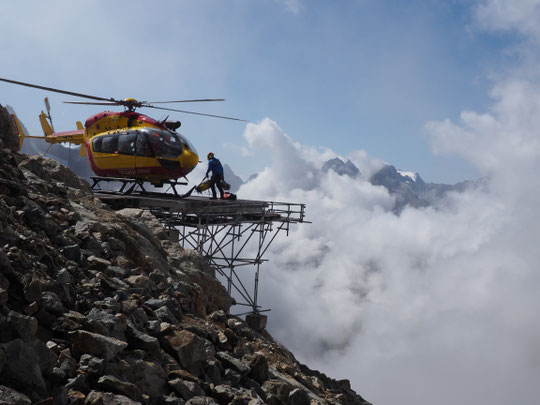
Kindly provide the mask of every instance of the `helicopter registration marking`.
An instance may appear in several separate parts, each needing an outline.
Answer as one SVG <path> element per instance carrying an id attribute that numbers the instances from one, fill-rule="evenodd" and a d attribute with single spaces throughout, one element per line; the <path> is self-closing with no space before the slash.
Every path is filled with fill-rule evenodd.
<path id="1" fill-rule="evenodd" d="M 150 169 L 122 169 L 117 171 L 123 175 L 129 175 L 142 174 L 146 174 L 150 173 Z"/>

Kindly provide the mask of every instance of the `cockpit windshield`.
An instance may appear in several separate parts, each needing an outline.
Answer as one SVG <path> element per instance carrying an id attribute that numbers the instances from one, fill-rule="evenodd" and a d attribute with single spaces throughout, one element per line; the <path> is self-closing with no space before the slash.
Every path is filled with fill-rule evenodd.
<path id="1" fill-rule="evenodd" d="M 179 139 L 178 135 L 166 130 L 150 128 L 145 128 L 143 131 L 145 132 L 150 143 L 153 151 L 156 156 L 168 158 L 177 158 L 182 152 L 182 144 Z"/>
<path id="2" fill-rule="evenodd" d="M 176 133 L 176 135 L 180 140 L 187 148 L 193 152 L 198 155 L 198 152 L 190 141 L 182 135 L 178 133 Z"/>

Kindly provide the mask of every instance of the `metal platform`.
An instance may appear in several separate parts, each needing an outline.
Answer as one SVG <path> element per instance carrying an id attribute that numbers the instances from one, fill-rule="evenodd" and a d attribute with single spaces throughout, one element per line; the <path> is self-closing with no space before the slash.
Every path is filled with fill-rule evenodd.
<path id="1" fill-rule="evenodd" d="M 197 250 L 209 260 L 215 267 L 219 277 L 226 286 L 229 293 L 236 298 L 237 305 L 248 307 L 247 313 L 258 314 L 269 310 L 260 308 L 257 302 L 261 264 L 267 260 L 262 258 L 279 233 L 283 232 L 288 235 L 291 224 L 308 222 L 305 219 L 305 204 L 254 200 L 211 200 L 206 197 L 195 196 L 179 199 L 173 196 L 117 195 L 95 192 L 96 196 L 115 209 L 128 208 L 141 208 L 154 214 L 167 230 L 178 233 L 178 240 L 182 247 Z M 252 266 L 253 272 L 239 271 L 247 266 Z M 246 287 L 252 278 L 253 286 L 251 291 Z"/>

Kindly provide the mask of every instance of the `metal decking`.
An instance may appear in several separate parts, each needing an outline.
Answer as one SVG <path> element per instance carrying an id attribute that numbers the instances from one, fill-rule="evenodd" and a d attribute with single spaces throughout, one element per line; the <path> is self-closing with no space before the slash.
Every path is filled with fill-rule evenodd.
<path id="1" fill-rule="evenodd" d="M 141 208 L 154 214 L 167 230 L 178 233 L 178 240 L 182 247 L 197 250 L 212 263 L 227 288 L 228 292 L 236 298 L 237 304 L 250 308 L 248 312 L 257 314 L 266 311 L 257 304 L 260 270 L 260 265 L 267 260 L 262 258 L 279 233 L 284 232 L 288 235 L 292 223 L 305 223 L 305 204 L 254 200 L 211 200 L 206 197 L 194 196 L 180 199 L 165 195 L 115 195 L 107 193 L 95 192 L 96 196 L 115 209 L 128 208 Z M 247 266 L 254 266 L 254 272 L 238 272 Z M 253 290 L 246 288 L 251 275 L 253 282 Z"/>

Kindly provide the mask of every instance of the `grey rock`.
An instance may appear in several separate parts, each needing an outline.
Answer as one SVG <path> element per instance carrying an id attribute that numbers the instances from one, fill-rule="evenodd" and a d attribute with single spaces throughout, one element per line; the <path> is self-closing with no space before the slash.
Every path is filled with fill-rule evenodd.
<path id="1" fill-rule="evenodd" d="M 42 292 L 42 286 L 38 279 L 31 278 L 23 278 L 24 292 L 24 297 L 28 302 L 39 301 L 41 300 Z"/>
<path id="2" fill-rule="evenodd" d="M 182 398 L 178 398 L 175 393 L 172 393 L 167 396 L 164 396 L 162 402 L 166 405 L 183 405 L 186 403 L 185 402 Z"/>
<path id="3" fill-rule="evenodd" d="M 69 379 L 65 386 L 68 390 L 84 391 L 88 391 L 87 375 L 83 374 L 80 374 L 75 377 L 70 379 Z"/>
<path id="4" fill-rule="evenodd" d="M 113 376 L 109 375 L 105 375 L 98 379 L 98 386 L 106 390 L 119 394 L 124 395 L 134 400 L 139 401 L 143 400 L 141 392 L 137 386 L 129 382 L 121 380 Z"/>
<path id="5" fill-rule="evenodd" d="M 169 381 L 168 383 L 171 388 L 172 389 L 185 400 L 188 400 L 194 397 L 199 396 L 204 396 L 204 392 L 200 386 L 196 383 L 192 381 L 188 381 L 181 379 L 177 378 Z"/>
<path id="6" fill-rule="evenodd" d="M 160 328 L 161 322 L 158 320 L 151 320 L 146 323 L 146 330 L 151 334 L 156 335 L 160 333 Z"/>
<path id="7" fill-rule="evenodd" d="M 310 399 L 307 391 L 304 390 L 300 388 L 295 388 L 290 392 L 289 397 L 289 405 L 310 405 Z"/>
<path id="8" fill-rule="evenodd" d="M 70 284 L 73 282 L 73 278 L 69 272 L 66 268 L 62 268 L 64 269 L 59 270 L 56 275 L 56 281 L 61 284 Z"/>
<path id="9" fill-rule="evenodd" d="M 220 384 L 222 381 L 221 377 L 223 368 L 221 363 L 216 360 L 208 360 L 204 369 L 205 381 L 216 384 Z"/>
<path id="10" fill-rule="evenodd" d="M 183 368 L 185 369 L 195 376 L 199 376 L 201 373 L 201 363 L 205 354 L 204 340 L 193 333 L 185 330 L 180 331 L 176 331 L 173 335 L 165 336 L 164 339 L 167 344 L 172 350 L 176 352 L 179 361 Z"/>
<path id="11" fill-rule="evenodd" d="M 79 366 L 80 370 L 91 375 L 101 375 L 105 368 L 105 363 L 104 359 L 98 358 L 88 354 L 84 354 L 80 356 Z"/>
<path id="12" fill-rule="evenodd" d="M 262 386 L 262 388 L 266 394 L 266 402 L 271 405 L 279 405 L 288 403 L 289 395 L 291 391 L 291 387 L 283 381 L 277 380 L 267 380 Z"/>
<path id="13" fill-rule="evenodd" d="M 212 395 L 221 403 L 228 403 L 234 398 L 235 394 L 235 392 L 232 387 L 225 385 L 216 385 L 212 391 Z"/>
<path id="14" fill-rule="evenodd" d="M 69 332 L 68 336 L 71 338 L 74 349 L 75 350 L 81 353 L 88 353 L 97 355 L 107 360 L 111 360 L 120 352 L 127 347 L 127 343 L 118 339 L 90 332 L 80 330 L 78 331 Z"/>
<path id="15" fill-rule="evenodd" d="M 213 398 L 205 396 L 198 396 L 193 398 L 192 398 L 186 402 L 186 405 L 220 405 Z"/>
<path id="16" fill-rule="evenodd" d="M 241 383 L 242 378 L 241 374 L 236 371 L 229 368 L 226 368 L 224 372 L 224 382 L 228 382 L 233 386 L 237 386 Z"/>
<path id="17" fill-rule="evenodd" d="M 0 376 L 2 372 L 4 367 L 7 362 L 7 357 L 3 350 L 1 348 L 0 351 Z"/>
<path id="18" fill-rule="evenodd" d="M 9 274 L 13 273 L 13 269 L 11 265 L 9 257 L 6 254 L 3 249 L 0 249 L 0 272 L 4 273 L 5 274 Z M 3 285 L 3 288 L 7 288 L 7 286 Z M 6 281 L 8 279 L 2 278 Z"/>
<path id="19" fill-rule="evenodd" d="M 261 353 L 256 353 L 252 358 L 249 363 L 250 368 L 249 377 L 256 381 L 260 384 L 263 384 L 269 377 L 269 369 L 267 360 L 265 356 Z"/>
<path id="20" fill-rule="evenodd" d="M 179 324 L 180 320 L 175 316 L 169 308 L 169 307 L 165 305 L 155 310 L 155 312 L 156 316 L 163 322 L 167 322 L 173 324 Z"/>
<path id="21" fill-rule="evenodd" d="M 71 378 L 75 376 L 77 367 L 77 363 L 75 359 L 70 356 L 68 349 L 61 352 L 58 358 L 59 367 L 65 375 L 67 377 Z M 82 355 L 81 358 L 82 361 Z"/>
<path id="22" fill-rule="evenodd" d="M 85 405 L 141 405 L 141 402 L 133 400 L 123 395 L 117 395 L 107 392 L 90 391 L 86 398 Z"/>
<path id="23" fill-rule="evenodd" d="M 128 343 L 132 348 L 136 349 L 140 349 L 145 351 L 151 353 L 159 352 L 160 346 L 158 339 L 147 334 L 139 330 L 129 321 L 126 333 Z"/>
<path id="24" fill-rule="evenodd" d="M 5 385 L 0 385 L 0 405 L 31 405 L 32 403 L 29 397 L 9 387 L 3 386 Z"/>
<path id="25" fill-rule="evenodd" d="M 51 291 L 46 291 L 42 293 L 41 299 L 41 303 L 43 307 L 49 312 L 55 314 L 60 314 L 66 311 L 60 299 L 57 294 Z"/>
<path id="26" fill-rule="evenodd" d="M 47 392 L 46 386 L 41 371 L 39 364 L 39 358 L 33 348 L 20 339 L 16 339 L 0 346 L 6 356 L 7 360 L 4 366 L 0 379 L 6 383 L 11 382 L 15 388 L 19 389 L 24 393 L 29 395 L 34 402 L 46 396 Z"/>
<path id="27" fill-rule="evenodd" d="M 64 256 L 66 259 L 71 260 L 77 263 L 81 263 L 81 250 L 79 246 L 75 244 L 76 245 L 70 245 L 63 248 L 60 251 Z"/>
<path id="28" fill-rule="evenodd" d="M 216 358 L 221 361 L 224 366 L 227 367 L 232 368 L 243 376 L 247 375 L 250 371 L 249 366 L 245 364 L 240 360 L 235 358 L 226 352 L 221 351 L 216 353 Z"/>
<path id="29" fill-rule="evenodd" d="M 0 288 L 6 290 L 8 289 L 10 284 L 8 279 L 4 276 L 2 272 L 0 272 Z M 0 268 L 2 267 L 1 258 L 0 260 Z M 3 250 L 0 250 L 1 251 L 3 252 Z"/>
<path id="30" fill-rule="evenodd" d="M 10 311 L 8 314 L 7 321 L 10 327 L 14 329 L 22 340 L 28 343 L 34 340 L 36 332 L 38 328 L 38 322 L 36 318 L 24 315 L 21 314 L 15 311 Z"/>
<path id="31" fill-rule="evenodd" d="M 100 331 L 99 328 L 94 331 L 96 332 L 119 339 L 125 341 L 125 332 L 127 328 L 127 318 L 122 314 L 113 315 L 103 310 L 97 308 L 93 308 L 87 315 L 87 317 L 91 322 L 92 320 L 91 324 L 100 324 L 103 328 L 103 332 Z"/>
<path id="32" fill-rule="evenodd" d="M 169 393 L 170 391 L 167 386 L 168 378 L 167 374 L 159 362 L 155 361 L 127 358 L 128 367 L 124 374 L 127 380 L 137 385 L 140 390 L 152 398 L 159 398 Z"/>
<path id="33" fill-rule="evenodd" d="M 14 152 L 19 151 L 19 140 L 18 131 L 10 115 L 14 113 L 13 109 L 9 106 L 4 107 L 0 106 L 0 141 L 1 139 L 4 147 Z"/>
<path id="34" fill-rule="evenodd" d="M 266 399 L 266 394 L 259 383 L 251 379 L 247 379 L 243 384 L 243 387 L 255 391 L 259 397 L 265 401 Z"/>
<path id="35" fill-rule="evenodd" d="M 156 310 L 161 307 L 163 306 L 167 306 L 170 310 L 174 312 L 178 312 L 180 309 L 180 307 L 177 301 L 169 297 L 165 297 L 167 298 L 159 298 L 161 299 L 152 298 L 146 301 L 145 300 L 145 304 L 149 306 L 151 309 Z"/>
<path id="36" fill-rule="evenodd" d="M 94 269 L 98 271 L 106 271 L 110 265 L 112 265 L 113 264 L 109 261 L 92 255 L 93 256 L 88 257 L 87 260 L 91 269 Z"/>
<path id="37" fill-rule="evenodd" d="M 57 361 L 57 356 L 53 350 L 49 349 L 45 343 L 37 339 L 35 339 L 29 343 L 34 350 L 37 355 L 39 360 L 39 364 L 42 374 L 45 375 L 51 372 Z"/>
<path id="38" fill-rule="evenodd" d="M 224 324 L 227 322 L 227 318 L 226 313 L 222 310 L 212 312 L 209 316 L 208 314 L 208 319 L 211 321 Z"/>

